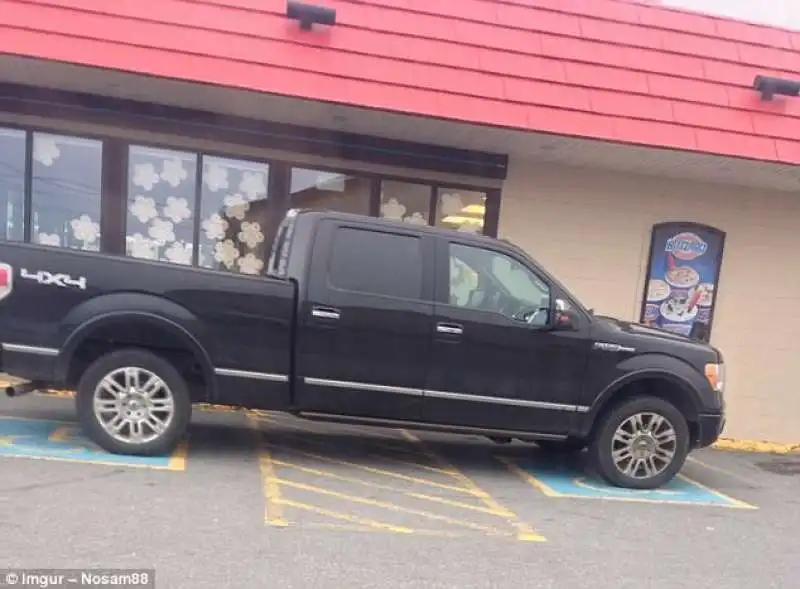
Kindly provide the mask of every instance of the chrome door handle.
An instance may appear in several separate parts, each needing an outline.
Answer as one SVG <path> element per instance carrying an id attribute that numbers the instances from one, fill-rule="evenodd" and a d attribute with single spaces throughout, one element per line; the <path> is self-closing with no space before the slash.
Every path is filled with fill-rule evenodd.
<path id="1" fill-rule="evenodd" d="M 459 335 L 463 333 L 463 329 L 461 326 L 453 324 L 439 323 L 436 328 L 439 333 L 455 335 Z"/>
<path id="2" fill-rule="evenodd" d="M 313 317 L 335 320 L 338 320 L 340 317 L 340 313 L 337 309 L 326 307 L 314 307 L 311 313 Z"/>

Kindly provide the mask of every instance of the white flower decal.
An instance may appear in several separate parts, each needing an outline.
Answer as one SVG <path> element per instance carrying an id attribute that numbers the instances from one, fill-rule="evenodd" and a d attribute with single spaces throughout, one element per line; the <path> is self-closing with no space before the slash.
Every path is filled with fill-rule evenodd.
<path id="1" fill-rule="evenodd" d="M 458 227 L 457 231 L 467 233 L 478 233 L 482 227 L 480 225 L 471 223 L 465 223 Z"/>
<path id="2" fill-rule="evenodd" d="M 441 210 L 443 216 L 454 215 L 462 211 L 464 205 L 460 195 L 458 194 L 443 194 L 441 197 Z"/>
<path id="3" fill-rule="evenodd" d="M 177 156 L 170 159 L 164 159 L 162 162 L 162 170 L 160 177 L 167 182 L 173 187 L 177 187 L 180 183 L 188 177 L 188 171 L 183 167 L 183 163 Z"/>
<path id="4" fill-rule="evenodd" d="M 51 166 L 60 156 L 60 150 L 55 139 L 56 138 L 34 134 L 34 143 L 33 156 L 35 160 L 45 166 Z"/>
<path id="5" fill-rule="evenodd" d="M 70 225 L 75 239 L 82 241 L 85 247 L 97 241 L 100 233 L 100 225 L 92 220 L 89 216 L 84 214 L 78 218 L 71 220 Z"/>
<path id="6" fill-rule="evenodd" d="M 223 202 L 226 216 L 235 218 L 242 221 L 244 219 L 249 208 L 249 203 L 242 194 L 237 193 L 235 194 L 224 196 Z"/>
<path id="7" fill-rule="evenodd" d="M 134 167 L 134 177 L 132 181 L 134 185 L 142 188 L 147 191 L 151 191 L 154 185 L 161 180 L 152 163 L 145 163 L 143 164 L 136 164 Z"/>
<path id="8" fill-rule="evenodd" d="M 243 257 L 237 260 L 238 265 L 241 273 L 254 275 L 259 273 L 262 269 L 264 265 L 263 261 L 252 253 L 248 253 Z"/>
<path id="9" fill-rule="evenodd" d="M 243 174 L 243 178 L 239 185 L 239 190 L 248 196 L 249 200 L 253 200 L 265 194 L 267 189 L 265 181 L 264 174 L 257 172 L 244 171 Z"/>
<path id="10" fill-rule="evenodd" d="M 225 235 L 225 233 L 229 226 L 228 221 L 222 218 L 218 213 L 214 213 L 209 218 L 202 221 L 202 227 L 207 238 L 213 240 L 221 240 Z"/>
<path id="11" fill-rule="evenodd" d="M 219 262 L 223 263 L 227 267 L 231 269 L 236 259 L 239 257 L 239 251 L 231 240 L 226 240 L 221 242 L 217 242 L 215 245 L 214 259 Z"/>
<path id="12" fill-rule="evenodd" d="M 404 218 L 403 221 L 411 224 L 420 225 L 428 225 L 428 223 L 424 216 L 419 212 L 414 212 L 413 214 Z"/>
<path id="13" fill-rule="evenodd" d="M 51 246 L 60 246 L 61 244 L 60 236 L 54 233 L 52 234 L 43 233 L 44 232 L 37 234 L 37 241 L 39 244 Z"/>
<path id="14" fill-rule="evenodd" d="M 166 198 L 166 206 L 162 209 L 164 216 L 170 219 L 175 223 L 179 223 L 184 220 L 188 219 L 192 216 L 192 212 L 189 206 L 187 199 L 183 198 L 170 197 Z"/>
<path id="15" fill-rule="evenodd" d="M 171 243 L 164 255 L 167 260 L 173 263 L 188 265 L 191 264 L 192 254 L 192 245 L 178 241 Z"/>
<path id="16" fill-rule="evenodd" d="M 153 198 L 140 195 L 136 195 L 134 198 L 134 202 L 129 204 L 129 212 L 142 223 L 146 223 L 152 219 L 158 216 L 155 200 Z"/>
<path id="17" fill-rule="evenodd" d="M 158 218 L 153 220 L 151 225 L 148 230 L 149 236 L 154 239 L 162 245 L 168 242 L 171 242 L 175 240 L 174 227 L 173 222 Z"/>
<path id="18" fill-rule="evenodd" d="M 228 175 L 228 170 L 224 167 L 216 163 L 212 163 L 206 167 L 204 175 L 204 182 L 210 191 L 215 192 L 229 188 Z"/>
<path id="19" fill-rule="evenodd" d="M 127 254 L 137 258 L 154 260 L 157 259 L 157 251 L 156 253 L 157 244 L 153 241 L 145 237 L 140 233 L 135 233 L 135 234 L 126 238 Z"/>
<path id="20" fill-rule="evenodd" d="M 264 235 L 261 230 L 261 225 L 257 222 L 243 222 L 241 225 L 241 230 L 238 234 L 238 239 L 245 244 L 251 249 L 255 248 L 260 243 L 264 241 Z"/>
<path id="21" fill-rule="evenodd" d="M 403 205 L 395 198 L 390 198 L 387 202 L 382 204 L 381 209 L 381 215 L 385 218 L 395 220 L 401 220 L 406 212 L 407 208 Z"/>

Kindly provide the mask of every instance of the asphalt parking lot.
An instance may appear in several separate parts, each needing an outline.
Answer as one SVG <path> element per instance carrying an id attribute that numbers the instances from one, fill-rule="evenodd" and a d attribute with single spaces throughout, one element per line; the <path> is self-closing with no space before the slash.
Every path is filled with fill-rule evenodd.
<path id="1" fill-rule="evenodd" d="M 171 458 L 139 459 L 104 454 L 81 436 L 70 399 L 30 396 L 0 401 L 0 567 L 155 567 L 158 588 L 265 587 L 331 589 L 385 587 L 398 588 L 653 588 L 685 586 L 755 589 L 797 587 L 800 515 L 800 457 L 708 451 L 695 453 L 674 485 L 652 493 L 610 489 L 585 473 L 580 462 L 548 460 L 528 444 L 500 446 L 483 439 L 314 423 L 278 414 L 247 415 L 240 412 L 196 412 L 188 440 Z"/>

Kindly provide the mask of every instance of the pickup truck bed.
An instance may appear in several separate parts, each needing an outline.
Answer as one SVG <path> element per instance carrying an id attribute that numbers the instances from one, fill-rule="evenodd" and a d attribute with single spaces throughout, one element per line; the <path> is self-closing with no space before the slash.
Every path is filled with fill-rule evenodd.
<path id="1" fill-rule="evenodd" d="M 168 452 L 185 432 L 193 403 L 202 402 L 290 412 L 308 418 L 487 435 L 497 440 L 515 438 L 536 442 L 545 449 L 576 451 L 588 448 L 598 471 L 612 483 L 640 489 L 662 485 L 679 470 L 689 450 L 713 443 L 724 427 L 722 355 L 710 345 L 663 331 L 592 315 L 551 275 L 518 247 L 490 238 L 351 215 L 314 211 L 290 211 L 280 229 L 263 277 L 19 243 L 0 242 L 0 310 L 0 369 L 30 382 L 26 389 L 44 386 L 76 388 L 78 416 L 92 439 L 111 452 L 148 454 Z"/>

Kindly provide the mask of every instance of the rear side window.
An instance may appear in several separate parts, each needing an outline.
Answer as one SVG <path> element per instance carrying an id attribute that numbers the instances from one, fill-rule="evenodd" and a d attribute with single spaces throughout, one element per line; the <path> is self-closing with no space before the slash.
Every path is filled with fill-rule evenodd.
<path id="1" fill-rule="evenodd" d="M 338 289 L 410 299 L 422 299 L 422 279 L 423 261 L 421 240 L 417 237 L 364 229 L 338 228 L 335 232 L 330 256 L 329 275 L 329 283 Z"/>

